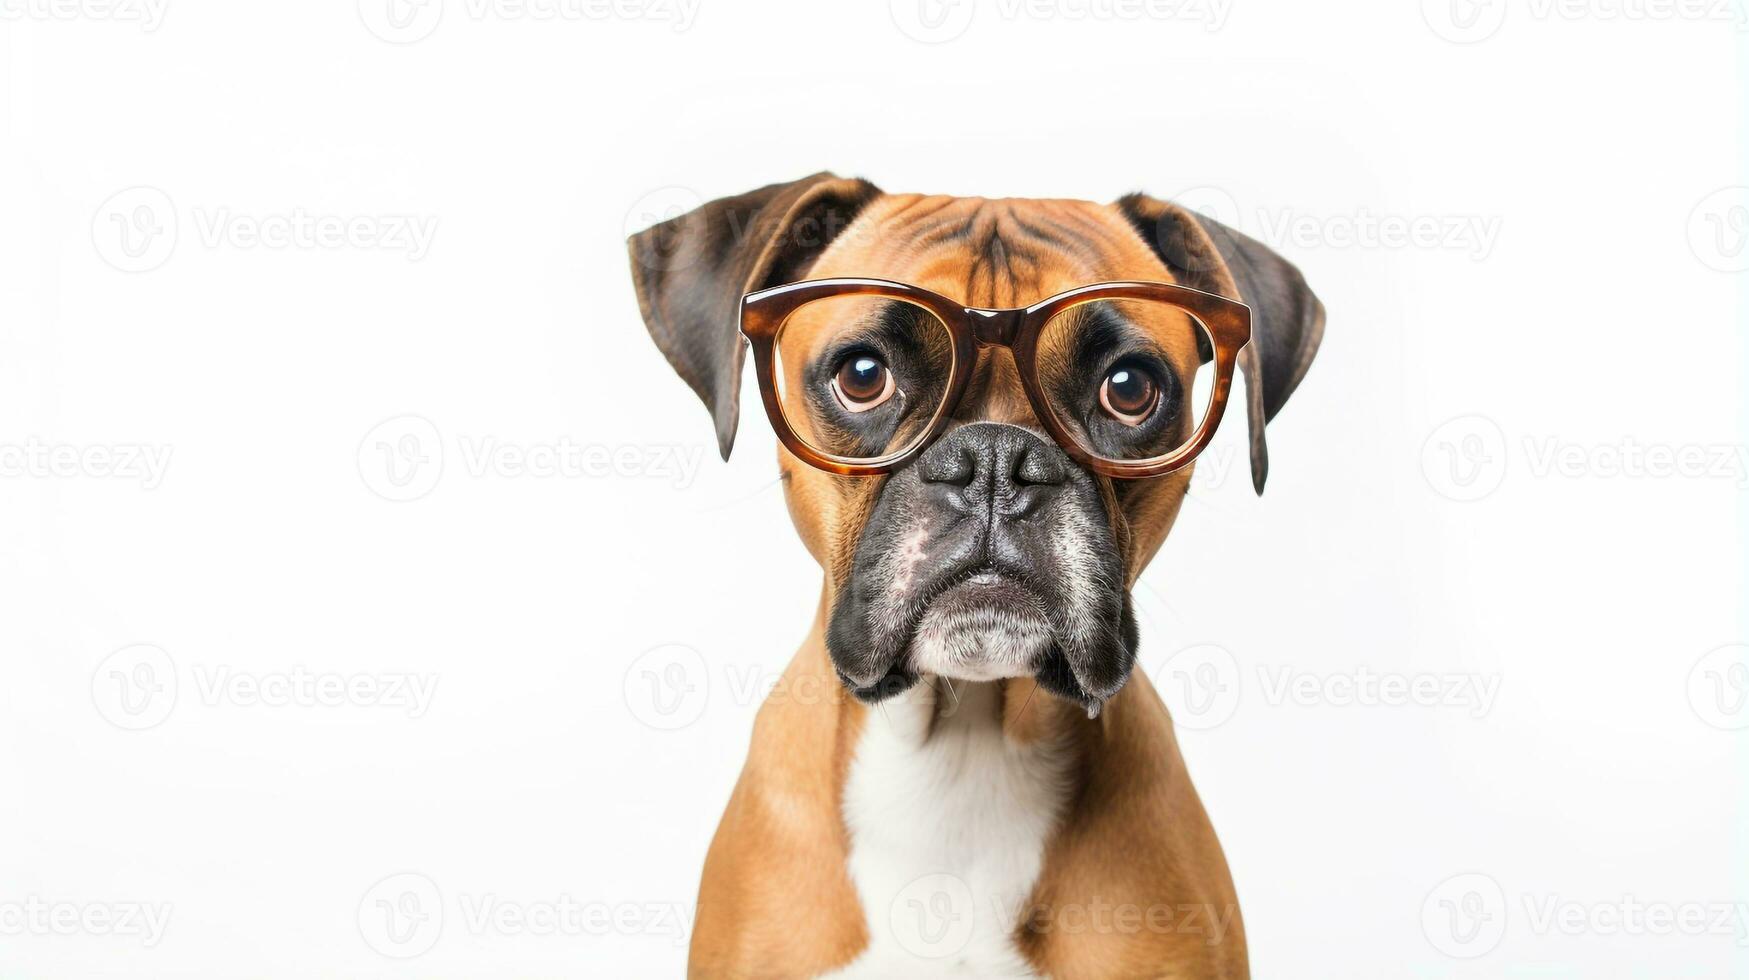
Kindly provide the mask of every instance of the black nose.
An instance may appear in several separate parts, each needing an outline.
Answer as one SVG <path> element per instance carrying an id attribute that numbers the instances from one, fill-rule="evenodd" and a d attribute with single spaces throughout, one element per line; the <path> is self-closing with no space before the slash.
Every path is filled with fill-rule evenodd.
<path id="1" fill-rule="evenodd" d="M 918 459 L 918 473 L 925 487 L 956 509 L 1022 517 L 1055 496 L 1069 481 L 1073 464 L 1059 447 L 1025 429 L 1001 423 L 981 422 L 960 426 L 937 441 Z"/>

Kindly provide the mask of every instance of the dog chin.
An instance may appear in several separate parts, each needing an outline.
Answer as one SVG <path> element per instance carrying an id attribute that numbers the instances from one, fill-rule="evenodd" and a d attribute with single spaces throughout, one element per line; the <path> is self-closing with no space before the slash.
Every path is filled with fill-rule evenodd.
<path id="1" fill-rule="evenodd" d="M 1039 598 L 1011 581 L 990 574 L 959 583 L 936 598 L 922 615 L 904 660 L 911 673 L 961 680 L 982 681 L 1034 676 L 1053 647 L 1052 627 Z"/>

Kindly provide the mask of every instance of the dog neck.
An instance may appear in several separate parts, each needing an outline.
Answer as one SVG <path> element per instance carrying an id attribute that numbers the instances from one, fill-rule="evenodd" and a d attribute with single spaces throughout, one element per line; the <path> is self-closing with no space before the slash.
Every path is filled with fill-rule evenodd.
<path id="1" fill-rule="evenodd" d="M 840 682 L 826 648 L 824 602 L 811 631 L 757 716 L 745 766 L 707 857 L 692 948 L 692 976 L 759 975 L 780 948 L 798 975 L 912 976 L 929 955 L 907 947 L 934 934 L 897 931 L 915 920 L 914 899 L 931 907 L 950 891 L 969 904 L 968 931 L 949 935 L 963 976 L 1065 975 L 1094 962 L 1096 975 L 1129 975 L 1137 963 L 1187 962 L 1191 975 L 1245 976 L 1243 933 L 1221 851 L 1185 772 L 1168 714 L 1144 673 L 1135 673 L 1096 719 L 1024 678 L 971 684 L 936 677 L 878 705 L 860 703 Z M 1155 909 L 1219 909 L 1221 934 L 1181 929 L 1114 936 L 1096 930 L 1057 928 L 1098 900 Z M 1161 871 L 1141 878 L 1132 872 L 1138 858 Z"/>
<path id="2" fill-rule="evenodd" d="M 924 675 L 913 687 L 871 706 L 849 701 L 857 734 L 839 790 L 839 811 L 846 835 L 846 870 L 868 921 L 869 946 L 840 977 L 902 976 L 916 969 L 920 936 L 898 939 L 886 921 L 896 897 L 918 892 L 936 902 L 961 898 L 965 933 L 951 936 L 952 952 L 970 976 L 1033 976 L 1014 934 L 1032 903 L 1050 842 L 1079 787 L 1087 743 L 1080 730 L 1091 723 L 1083 710 L 1044 691 L 1030 678 L 976 681 Z"/>

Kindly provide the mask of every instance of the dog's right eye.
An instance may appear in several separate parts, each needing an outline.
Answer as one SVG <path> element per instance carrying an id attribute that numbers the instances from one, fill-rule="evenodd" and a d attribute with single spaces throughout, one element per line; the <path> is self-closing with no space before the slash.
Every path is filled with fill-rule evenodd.
<path id="1" fill-rule="evenodd" d="M 1134 427 L 1140 425 L 1148 419 L 1159 399 L 1159 389 L 1151 373 L 1138 362 L 1124 361 L 1112 367 L 1107 373 L 1098 392 L 1098 402 L 1107 415 L 1126 426 Z"/>
<path id="2" fill-rule="evenodd" d="M 832 378 L 831 385 L 835 395 L 846 410 L 855 413 L 866 412 L 883 404 L 892 397 L 896 389 L 892 373 L 881 359 L 868 352 L 850 354 L 839 365 Z"/>

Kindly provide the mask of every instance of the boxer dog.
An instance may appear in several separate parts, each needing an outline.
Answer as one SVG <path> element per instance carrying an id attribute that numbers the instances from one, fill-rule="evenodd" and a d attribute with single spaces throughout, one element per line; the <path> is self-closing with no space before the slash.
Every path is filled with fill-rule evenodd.
<path id="1" fill-rule="evenodd" d="M 813 627 L 755 720 L 750 753 L 705 859 L 688 974 L 698 978 L 989 976 L 1237 978 L 1249 975 L 1244 931 L 1225 857 L 1185 769 L 1167 710 L 1145 675 L 1132 675 L 1138 639 L 1129 591 L 1174 524 L 1193 469 L 1182 453 L 1141 479 L 1122 466 L 1190 439 L 1192 379 L 1210 363 L 1244 372 L 1253 485 L 1260 494 L 1267 469 L 1264 428 L 1305 375 L 1321 338 L 1325 312 L 1296 268 L 1254 240 L 1172 204 L 1135 193 L 1112 204 L 885 194 L 867 181 L 822 174 L 706 204 L 630 238 L 631 266 L 641 313 L 658 347 L 710 410 L 725 459 L 735 436 L 747 329 L 769 414 L 782 439 L 777 459 L 792 523 L 825 574 Z M 1036 304 L 1099 283 L 1147 283 L 1191 307 L 1128 314 L 1123 301 L 1065 304 L 1041 329 Z M 1237 318 L 1221 341 L 1199 321 Z M 818 280 L 842 281 L 797 307 Z"/>

